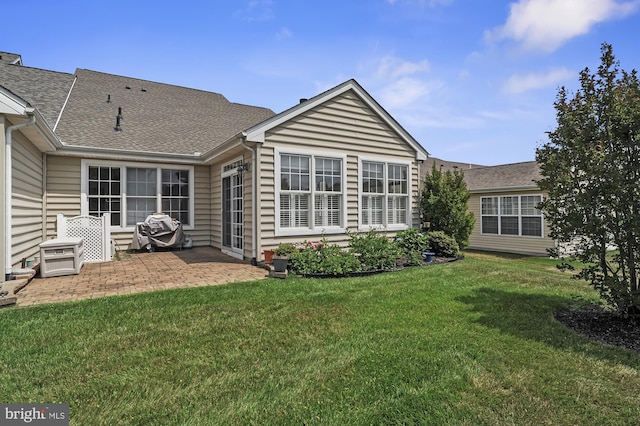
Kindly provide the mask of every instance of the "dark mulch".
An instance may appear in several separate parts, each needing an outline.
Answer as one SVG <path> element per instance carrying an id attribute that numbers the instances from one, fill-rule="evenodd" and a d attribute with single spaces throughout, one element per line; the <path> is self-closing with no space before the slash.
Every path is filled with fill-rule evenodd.
<path id="1" fill-rule="evenodd" d="M 556 319 L 567 327 L 593 341 L 619 347 L 624 348 L 640 353 L 640 324 L 628 320 L 618 315 L 614 312 L 607 310 L 601 307 L 594 306 L 587 309 L 575 310 L 566 310 L 560 311 L 555 314 Z"/>

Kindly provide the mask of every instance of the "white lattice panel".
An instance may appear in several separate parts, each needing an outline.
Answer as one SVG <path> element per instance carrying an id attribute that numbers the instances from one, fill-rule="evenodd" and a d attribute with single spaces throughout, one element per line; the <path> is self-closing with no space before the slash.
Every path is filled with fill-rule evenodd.
<path id="1" fill-rule="evenodd" d="M 82 238 L 84 243 L 84 259 L 88 262 L 111 260 L 110 243 L 110 218 L 106 215 L 101 217 L 87 216 L 79 216 L 71 218 L 66 218 L 62 215 L 58 215 L 58 238 Z"/>

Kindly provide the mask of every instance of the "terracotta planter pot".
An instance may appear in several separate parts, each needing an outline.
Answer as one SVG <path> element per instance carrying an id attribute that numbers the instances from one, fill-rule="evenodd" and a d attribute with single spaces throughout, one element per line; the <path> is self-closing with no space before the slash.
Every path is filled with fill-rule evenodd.
<path id="1" fill-rule="evenodd" d="M 271 264 L 273 261 L 274 255 L 274 251 L 271 249 L 265 249 L 264 252 L 264 262 L 267 264 Z"/>

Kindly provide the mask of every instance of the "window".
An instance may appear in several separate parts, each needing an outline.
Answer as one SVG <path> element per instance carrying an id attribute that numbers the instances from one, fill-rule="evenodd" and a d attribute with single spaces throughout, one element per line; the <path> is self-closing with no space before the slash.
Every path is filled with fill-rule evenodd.
<path id="1" fill-rule="evenodd" d="M 108 167 L 90 166 L 88 169 L 88 214 L 95 216 L 101 216 L 105 213 L 111 213 L 111 222 L 113 226 L 121 226 L 121 192 L 120 167 Z"/>
<path id="2" fill-rule="evenodd" d="M 410 188 L 409 173 L 410 167 L 406 164 L 397 164 L 375 161 L 363 161 L 360 164 L 360 228 L 369 228 L 377 226 L 383 226 L 393 228 L 404 228 L 410 223 L 410 209 L 409 196 Z"/>
<path id="3" fill-rule="evenodd" d="M 542 212 L 536 207 L 542 200 L 542 195 L 533 195 L 531 196 L 518 196 L 486 197 L 481 197 L 481 234 L 488 234 L 522 236 L 543 237 L 543 221 Z"/>
<path id="4" fill-rule="evenodd" d="M 327 156 L 313 153 L 301 152 L 280 152 L 276 149 L 276 168 L 279 178 L 277 182 L 277 231 L 286 234 L 296 234 L 328 232 L 342 232 L 345 223 L 344 188 L 343 179 L 346 156 Z"/>
<path id="5" fill-rule="evenodd" d="M 83 161 L 82 172 L 82 201 L 81 206 L 82 214 L 100 216 L 105 213 L 111 213 L 111 225 L 124 228 L 133 226 L 138 222 L 144 221 L 148 215 L 160 211 L 181 221 L 184 226 L 188 227 L 193 224 L 193 189 L 192 185 L 193 167 L 184 168 L 176 167 L 167 168 L 138 164 L 128 166 L 109 164 L 93 164 Z"/>

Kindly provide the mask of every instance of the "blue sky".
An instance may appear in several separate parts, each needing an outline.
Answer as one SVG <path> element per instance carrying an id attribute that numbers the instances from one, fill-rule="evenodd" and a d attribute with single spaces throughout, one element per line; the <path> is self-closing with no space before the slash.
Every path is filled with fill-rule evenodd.
<path id="1" fill-rule="evenodd" d="M 302 1 L 298 0 L 123 1 L 3 0 L 0 50 L 22 54 L 25 65 L 71 73 L 81 68 L 218 92 L 234 102 L 266 107 L 279 112 L 353 77 L 436 158 L 490 165 L 533 160 L 536 147 L 545 141 L 545 133 L 556 126 L 553 105 L 559 86 L 576 89 L 580 69 L 598 67 L 601 42 L 611 43 L 623 69 L 640 68 L 638 45 L 640 38 L 640 0 L 353 0 Z"/>

